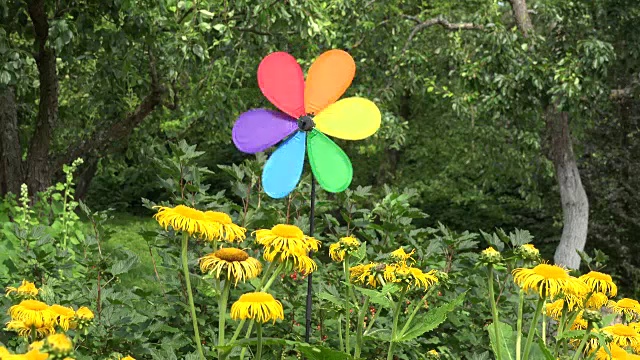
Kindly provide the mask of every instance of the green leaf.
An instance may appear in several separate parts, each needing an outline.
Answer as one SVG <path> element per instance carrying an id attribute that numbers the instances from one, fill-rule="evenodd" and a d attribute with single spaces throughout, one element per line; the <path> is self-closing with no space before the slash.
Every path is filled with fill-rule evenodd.
<path id="1" fill-rule="evenodd" d="M 551 352 L 543 342 L 542 339 L 538 339 L 538 343 L 539 349 L 542 354 L 545 358 L 547 360 L 556 360 L 556 359 Z M 536 347 L 532 348 L 535 349 L 535 348 Z"/>
<path id="2" fill-rule="evenodd" d="M 319 299 L 320 298 L 326 300 L 341 308 L 345 308 L 345 300 L 339 298 L 333 295 L 328 293 L 328 292 L 323 291 L 318 294 Z"/>
<path id="3" fill-rule="evenodd" d="M 134 256 L 133 256 L 124 260 L 120 260 L 114 263 L 110 270 L 110 271 L 114 276 L 122 274 L 127 272 L 138 262 L 138 258 Z"/>
<path id="4" fill-rule="evenodd" d="M 489 335 L 491 348 L 497 358 L 497 348 L 496 343 L 500 348 L 501 359 L 515 359 L 515 353 L 517 337 L 517 333 L 513 330 L 511 326 L 503 322 L 499 322 L 499 338 L 500 339 L 496 340 L 495 323 L 492 323 L 486 327 Z"/>
<path id="5" fill-rule="evenodd" d="M 414 325 L 402 333 L 398 335 L 397 339 L 392 340 L 394 341 L 403 342 L 411 340 L 425 333 L 434 329 L 446 320 L 447 315 L 457 307 L 461 305 L 463 302 L 466 292 L 461 294 L 451 302 L 431 310 L 424 315 L 415 317 L 412 322 Z"/>
<path id="6" fill-rule="evenodd" d="M 214 17 L 215 15 L 215 14 L 207 10 L 201 9 L 200 8 L 199 12 L 204 15 L 208 17 Z"/>

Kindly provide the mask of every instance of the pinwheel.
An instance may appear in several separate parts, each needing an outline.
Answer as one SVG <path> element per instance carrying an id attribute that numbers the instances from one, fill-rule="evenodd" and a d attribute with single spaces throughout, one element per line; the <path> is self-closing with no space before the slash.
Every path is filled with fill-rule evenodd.
<path id="1" fill-rule="evenodd" d="M 257 73 L 259 87 L 264 95 L 280 112 L 267 109 L 254 109 L 241 114 L 235 123 L 232 132 L 233 142 L 240 151 L 247 153 L 262 152 L 283 141 L 266 162 L 263 170 L 262 181 L 265 192 L 272 198 L 283 198 L 296 188 L 302 174 L 306 150 L 313 174 L 319 185 L 328 192 L 342 192 L 351 184 L 353 173 L 352 164 L 342 149 L 326 135 L 348 140 L 364 139 L 375 133 L 381 125 L 381 115 L 379 109 L 372 101 L 359 97 L 350 97 L 338 100 L 350 85 L 355 74 L 355 62 L 347 52 L 333 49 L 322 53 L 310 67 L 305 81 L 302 69 L 294 57 L 286 52 L 275 52 L 266 56 L 259 65 Z"/>

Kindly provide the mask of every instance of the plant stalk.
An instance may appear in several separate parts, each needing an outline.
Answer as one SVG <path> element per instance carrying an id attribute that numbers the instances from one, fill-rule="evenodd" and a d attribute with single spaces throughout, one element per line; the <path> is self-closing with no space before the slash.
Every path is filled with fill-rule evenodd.
<path id="1" fill-rule="evenodd" d="M 196 343 L 197 348 L 200 360 L 205 360 L 205 359 L 200 338 L 195 308 L 190 280 L 190 275 L 188 265 L 188 241 L 189 237 L 188 233 L 183 233 L 182 242 L 182 249 L 181 256 L 185 281 L 187 289 L 189 303 L 194 334 L 194 339 Z"/>
<path id="2" fill-rule="evenodd" d="M 572 359 L 573 360 L 578 360 L 584 348 L 589 337 L 590 333 L 592 329 L 592 325 L 588 323 L 587 329 Z"/>
<path id="3" fill-rule="evenodd" d="M 228 298 L 230 290 L 231 280 L 227 279 L 225 282 L 223 291 L 219 300 L 219 305 L 218 309 L 219 313 L 218 340 L 218 346 L 221 346 L 225 344 L 225 329 L 226 313 Z M 221 350 L 218 351 L 219 355 L 221 354 Z"/>
<path id="4" fill-rule="evenodd" d="M 357 327 L 356 334 L 356 340 L 355 351 L 354 356 L 356 359 L 360 357 L 362 346 L 363 337 L 364 317 L 368 310 L 370 300 L 369 296 L 365 296 L 364 303 L 362 307 L 359 312 Z"/>
<path id="5" fill-rule="evenodd" d="M 400 294 L 399 298 L 394 309 L 394 315 L 392 328 L 391 339 L 389 346 L 387 357 L 387 360 L 393 360 L 393 351 L 396 343 L 397 327 L 399 316 L 400 311 L 402 306 L 402 302 L 404 298 L 405 294 L 407 290 L 403 289 Z"/>
<path id="6" fill-rule="evenodd" d="M 351 286 L 349 272 L 350 267 L 349 264 L 349 256 L 346 256 L 343 263 L 343 267 L 346 285 L 346 290 L 345 313 L 345 348 L 347 354 L 351 354 L 350 337 L 350 312 L 351 308 L 350 304 L 351 296 Z"/>
<path id="7" fill-rule="evenodd" d="M 500 325 L 497 308 L 494 290 L 493 276 L 494 274 L 493 265 L 489 265 L 488 268 L 489 277 L 488 280 L 488 288 L 492 312 L 495 336 L 495 342 L 496 360 L 502 360 L 501 352 L 501 348 L 502 344 L 500 335 L 500 331 L 499 327 Z"/>
<path id="8" fill-rule="evenodd" d="M 262 334 L 262 324 L 259 322 L 257 322 L 257 350 L 255 358 L 257 360 L 261 360 L 262 352 L 262 341 L 263 343 Z"/>
<path id="9" fill-rule="evenodd" d="M 534 335 L 536 328 L 538 319 L 542 310 L 545 301 L 545 297 L 541 297 L 538 301 L 535 312 L 533 316 L 532 322 L 531 322 L 527 339 L 525 346 L 523 359 L 529 359 L 529 355 L 533 341 Z"/>
<path id="10" fill-rule="evenodd" d="M 523 317 L 524 299 L 524 293 L 521 289 L 519 292 L 518 319 L 517 317 L 517 328 L 516 351 L 516 360 L 521 360 L 521 356 L 522 330 Z"/>

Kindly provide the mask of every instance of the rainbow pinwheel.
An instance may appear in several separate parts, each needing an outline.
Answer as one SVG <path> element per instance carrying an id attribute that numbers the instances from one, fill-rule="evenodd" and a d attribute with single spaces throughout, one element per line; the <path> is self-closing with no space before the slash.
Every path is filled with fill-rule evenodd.
<path id="1" fill-rule="evenodd" d="M 285 52 L 271 53 L 262 60 L 258 68 L 258 84 L 265 97 L 283 113 L 266 109 L 254 109 L 241 114 L 234 125 L 232 133 L 234 143 L 240 151 L 251 154 L 263 151 L 285 139 L 266 162 L 262 175 L 263 189 L 272 198 L 284 198 L 296 187 L 302 174 L 306 148 L 313 174 L 322 188 L 330 192 L 340 192 L 346 189 L 352 181 L 353 171 L 350 160 L 343 150 L 324 134 L 342 139 L 353 140 L 363 139 L 375 133 L 380 126 L 381 116 L 379 109 L 372 101 L 358 97 L 350 97 L 337 101 L 350 85 L 355 74 L 355 62 L 347 52 L 340 50 L 329 50 L 320 55 L 310 67 L 305 81 L 302 70 L 294 57 Z"/>

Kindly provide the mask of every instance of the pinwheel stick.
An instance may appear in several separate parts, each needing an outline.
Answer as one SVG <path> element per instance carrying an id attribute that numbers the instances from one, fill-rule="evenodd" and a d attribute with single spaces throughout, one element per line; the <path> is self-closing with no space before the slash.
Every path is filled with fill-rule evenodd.
<path id="1" fill-rule="evenodd" d="M 311 327 L 312 311 L 312 283 L 313 273 L 309 273 L 308 278 L 306 305 L 306 317 L 305 340 L 308 344 L 310 340 Z M 311 184 L 310 205 L 309 228 L 309 236 L 313 237 L 315 228 L 315 204 L 316 190 L 315 179 L 313 173 L 311 173 Z"/>

